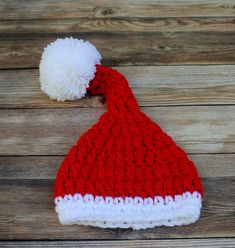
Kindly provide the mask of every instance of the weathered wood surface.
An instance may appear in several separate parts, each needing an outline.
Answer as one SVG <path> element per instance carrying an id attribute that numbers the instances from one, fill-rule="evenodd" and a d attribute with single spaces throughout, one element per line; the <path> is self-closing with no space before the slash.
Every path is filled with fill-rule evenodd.
<path id="1" fill-rule="evenodd" d="M 209 247 L 235 247 L 235 169 L 234 164 L 235 152 L 235 0 L 168 0 L 118 0 L 114 1 L 102 0 L 68 0 L 32 1 L 2 0 L 0 6 L 0 167 L 0 247 L 108 247 L 112 246 L 135 247 Z M 94 124 L 105 110 L 102 97 L 93 97 L 73 102 L 52 102 L 40 89 L 37 70 L 43 47 L 58 37 L 72 36 L 89 40 L 95 44 L 103 56 L 103 64 L 115 66 L 127 77 L 143 111 L 161 126 L 189 155 L 196 165 L 203 182 L 205 194 L 201 219 L 196 224 L 173 228 L 165 227 L 136 231 L 118 229 L 114 230 L 80 226 L 60 226 L 53 208 L 53 185 L 57 169 L 71 146 L 87 128 Z M 157 239 L 143 241 L 139 239 Z M 96 241 L 101 238 L 107 241 Z M 32 69 L 16 70 L 20 68 Z"/>
<path id="2" fill-rule="evenodd" d="M 77 138 L 96 122 L 101 115 L 106 110 L 103 108 L 96 109 L 92 108 L 63 108 L 59 109 L 36 109 L 0 110 L 0 134 L 0 144 L 0 155 L 65 155 L 72 144 L 76 142 Z M 235 106 L 189 106 L 185 107 L 177 107 L 173 108 L 165 107 L 142 107 L 141 110 L 160 125 L 166 132 L 172 136 L 177 143 L 189 153 L 233 153 L 235 144 Z"/>
<path id="3" fill-rule="evenodd" d="M 220 17 L 229 16 L 234 17 L 235 12 L 234 7 L 234 0 L 223 0 L 225 1 L 217 0 L 171 0 L 166 1 L 160 0 L 117 0 L 113 1 L 105 0 L 89 0 L 85 1 L 77 0 L 62 1 L 64 0 L 40 1 L 30 1 L 4 0 L 0 2 L 0 20 L 19 20 L 24 19 L 28 20 L 35 19 L 55 19 L 60 21 L 62 17 L 68 19 L 89 17 L 90 18 L 131 18 L 136 17 L 140 18 L 163 17 L 202 17 L 206 16 L 213 17 Z"/>
<path id="4" fill-rule="evenodd" d="M 86 18 L 80 18 L 76 17 L 72 19 L 64 19 L 56 20 L 52 19 L 30 20 L 25 19 L 9 20 L 1 20 L 0 16 L 1 23 L 0 30 L 0 34 L 7 34 L 16 33 L 16 29 L 18 34 L 23 33 L 56 33 L 65 34 L 73 32 L 86 33 L 91 32 L 131 32 L 129 33 L 138 32 L 145 32 L 149 33 L 154 32 L 182 32 L 201 31 L 231 32 L 235 31 L 234 17 L 183 17 L 175 17 L 161 18 L 157 17 L 147 18 L 108 18 L 92 19 L 88 17 Z"/>
<path id="5" fill-rule="evenodd" d="M 235 248 L 235 239 L 231 238 L 226 238 L 228 239 L 223 238 L 219 239 L 214 238 L 206 239 L 206 238 L 202 240 L 200 239 L 187 239 L 169 240 L 171 239 L 165 240 L 130 240 L 116 241 L 118 240 L 112 241 L 76 241 L 36 241 L 26 242 L 22 241 L 12 242 L 11 241 L 5 242 L 0 242 L 0 246 L 3 248 L 9 248 L 7 247 L 13 248 L 17 247 L 30 248 L 32 247 L 43 248 L 47 247 L 52 248 L 64 247 L 69 248 L 85 248 L 92 247 L 96 248 L 111 247 L 124 247 L 134 248 L 138 247 L 145 248 L 154 248 L 152 247 L 161 248 L 188 248 L 190 243 L 190 248 L 199 248 L 203 247 L 210 248 Z"/>
<path id="6" fill-rule="evenodd" d="M 217 66 L 142 66 L 118 67 L 117 69 L 126 76 L 131 86 L 140 106 L 182 105 L 231 104 L 235 104 L 235 65 L 219 65 Z M 101 97 L 92 97 L 76 101 L 69 102 L 59 102 L 50 100 L 40 89 L 39 76 L 38 70 L 30 69 L 32 70 L 0 70 L 0 108 L 42 108 L 47 107 L 51 108 L 66 107 L 99 107 L 103 106 Z"/>
<path id="7" fill-rule="evenodd" d="M 154 65 L 177 64 L 230 64 L 235 62 L 235 32 L 162 32 L 142 33 L 138 32 L 132 33 L 101 32 L 87 33 L 78 33 L 58 34 L 52 34 L 48 33 L 38 34 L 4 34 L 0 35 L 0 50 L 1 54 L 0 61 L 0 68 L 34 68 L 38 67 L 42 51 L 45 46 L 59 37 L 72 36 L 76 38 L 82 38 L 90 41 L 96 46 L 103 56 L 103 64 L 110 65 Z"/>
<path id="8" fill-rule="evenodd" d="M 234 19 L 235 14 L 234 1 L 166 1 L 120 1 L 111 2 L 107 0 L 85 1 L 20 1 L 7 1 L 0 1 L 0 18 L 1 22 L 0 31 L 0 68 L 33 68 L 37 67 L 44 46 L 59 37 L 74 35 L 73 36 L 90 40 L 97 46 L 103 56 L 103 63 L 111 65 L 143 65 L 176 64 L 230 64 L 235 62 L 235 36 L 234 32 L 235 28 Z"/>
<path id="9" fill-rule="evenodd" d="M 2 156 L 0 159 L 0 179 L 54 179 L 58 169 L 64 158 L 64 156 Z M 235 154 L 190 154 L 189 156 L 192 161 L 194 161 L 200 176 L 204 178 L 227 177 L 235 177 L 235 168 L 234 164 L 235 158 Z"/>
<path id="10" fill-rule="evenodd" d="M 205 191 L 205 198 L 203 202 L 203 208 L 200 220 L 196 223 L 191 225 L 171 228 L 167 227 L 156 228 L 138 231 L 116 229 L 116 230 L 82 226 L 65 226 L 59 225 L 56 214 L 54 211 L 53 194 L 53 188 L 54 180 L 29 180 L 0 180 L 1 207 L 0 210 L 0 239 L 55 239 L 57 240 L 66 239 L 137 239 L 175 238 L 212 237 L 235 237 L 234 228 L 235 230 L 235 183 L 234 178 L 206 178 L 202 180 Z"/>

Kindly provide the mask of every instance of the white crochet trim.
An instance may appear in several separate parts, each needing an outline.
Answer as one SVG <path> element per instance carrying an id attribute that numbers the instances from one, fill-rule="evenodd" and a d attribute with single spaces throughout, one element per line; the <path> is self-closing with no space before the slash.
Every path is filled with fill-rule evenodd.
<path id="1" fill-rule="evenodd" d="M 153 200 L 152 198 L 130 197 L 120 198 L 122 197 L 107 197 L 97 196 L 94 198 L 92 194 L 87 194 L 83 197 L 81 194 L 69 195 L 65 195 L 65 197 L 59 197 L 55 198 L 56 210 L 58 214 L 60 223 L 66 225 L 78 224 L 95 226 L 105 228 L 132 228 L 136 230 L 149 228 L 157 226 L 176 226 L 189 224 L 197 221 L 200 215 L 201 203 L 201 194 L 195 191 L 194 193 L 186 192 L 181 195 L 176 195 L 173 199 L 170 195 L 163 198 L 157 195 Z"/>

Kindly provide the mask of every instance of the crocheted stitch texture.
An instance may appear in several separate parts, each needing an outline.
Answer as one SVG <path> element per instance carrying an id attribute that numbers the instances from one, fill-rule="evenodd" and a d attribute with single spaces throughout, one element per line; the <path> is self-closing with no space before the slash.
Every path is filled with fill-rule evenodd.
<path id="1" fill-rule="evenodd" d="M 67 195 L 63 198 L 58 196 L 55 201 L 56 205 L 56 210 L 59 216 L 59 219 L 62 224 L 70 225 L 75 223 L 79 224 L 96 226 L 106 228 L 113 228 L 117 227 L 126 228 L 130 227 L 137 230 L 163 225 L 173 227 L 171 226 L 189 224 L 194 222 L 199 218 L 201 206 L 201 195 L 197 192 L 191 193 L 186 191 L 184 194 L 175 196 L 174 199 L 170 196 L 163 198 L 157 195 L 153 200 L 152 198 L 130 197 L 120 198 L 122 197 L 114 197 L 116 198 L 97 196 L 94 198 L 90 193 L 83 196 L 81 194 Z"/>
<path id="2" fill-rule="evenodd" d="M 54 193 L 55 199 L 69 195 L 73 196 L 76 194 L 83 196 L 90 194 L 94 197 L 98 196 L 107 197 L 119 197 L 123 198 L 128 197 L 154 198 L 157 196 L 164 198 L 170 196 L 174 199 L 176 195 L 182 195 L 186 192 L 192 193 L 197 191 L 201 196 L 203 193 L 202 185 L 196 169 L 192 161 L 190 161 L 185 152 L 154 122 L 150 118 L 140 111 L 136 100 L 124 76 L 114 69 L 97 64 L 95 77 L 90 83 L 88 90 L 89 94 L 94 95 L 103 94 L 107 105 L 107 111 L 99 118 L 98 122 L 85 132 L 71 149 L 62 164 L 57 174 Z"/>

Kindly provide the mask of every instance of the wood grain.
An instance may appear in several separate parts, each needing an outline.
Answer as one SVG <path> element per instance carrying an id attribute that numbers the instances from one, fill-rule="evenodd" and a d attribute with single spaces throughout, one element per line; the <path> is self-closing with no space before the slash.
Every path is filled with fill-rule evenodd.
<path id="1" fill-rule="evenodd" d="M 96 248 L 111 247 L 122 247 L 137 248 L 135 247 L 148 248 L 154 247 L 159 248 L 188 248 L 190 243 L 190 248 L 199 248 L 203 247 L 210 248 L 234 248 L 235 244 L 235 238 L 223 238 L 219 239 L 213 238 L 208 239 L 204 239 L 179 239 L 173 240 L 169 239 L 165 240 L 126 240 L 118 241 L 120 240 L 106 241 L 47 241 L 18 241 L 14 242 L 10 241 L 6 242 L 0 242 L 0 246 L 3 248 L 11 247 L 9 248 L 21 247 L 25 248 L 32 247 L 42 248 L 46 247 L 53 248 L 61 247 L 72 248 L 85 248 L 92 247 Z"/>
<path id="2" fill-rule="evenodd" d="M 65 34 L 73 32 L 85 33 L 92 32 L 131 32 L 129 33 L 138 32 L 145 32 L 149 33 L 154 32 L 189 32 L 193 31 L 196 32 L 200 31 L 207 32 L 213 31 L 218 32 L 235 32 L 235 21 L 234 17 L 217 17 L 219 18 L 211 17 L 174 17 L 164 18 L 154 17 L 152 18 L 98 18 L 94 19 L 88 18 L 78 18 L 54 20 L 40 19 L 32 20 L 23 19 L 15 20 L 1 20 L 0 31 L 1 34 L 22 33 L 58 33 Z"/>
<path id="3" fill-rule="evenodd" d="M 58 169 L 64 158 L 64 156 L 9 156 L 4 156 L 0 158 L 0 179 L 54 179 Z M 195 164 L 199 173 L 200 177 L 207 178 L 224 177 L 222 178 L 231 177 L 235 177 L 235 169 L 234 164 L 235 158 L 235 154 L 190 154 L 189 157 Z"/>
<path id="4" fill-rule="evenodd" d="M 235 0 L 137 0 L 85 0 L 55 0 L 33 1 L 1 0 L 0 5 L 0 171 L 0 247 L 182 247 L 235 247 L 235 128 Z M 165 227 L 136 231 L 121 229 L 105 229 L 81 226 L 61 226 L 54 211 L 53 196 L 54 179 L 59 166 L 72 145 L 90 126 L 94 124 L 105 110 L 102 97 L 89 97 L 75 102 L 61 102 L 51 101 L 40 89 L 37 70 L 43 49 L 50 41 L 69 36 L 89 40 L 98 48 L 103 57 L 102 64 L 116 66 L 127 77 L 142 110 L 161 126 L 188 154 L 195 163 L 203 182 L 205 194 L 201 219 L 193 225 L 171 228 Z"/>
<path id="5" fill-rule="evenodd" d="M 215 66 L 140 66 L 120 67 L 116 68 L 127 78 L 140 106 L 183 105 L 192 105 L 235 104 L 235 65 L 219 65 Z M 0 70 L 0 108 L 34 108 L 85 107 L 99 107 L 103 106 L 101 97 L 93 97 L 71 102 L 59 102 L 50 100 L 40 89 L 38 70 L 31 69 L 31 70 L 26 69 L 24 70 Z"/>
<path id="6" fill-rule="evenodd" d="M 101 53 L 103 57 L 103 64 L 115 66 L 122 65 L 155 65 L 178 64 L 231 64 L 235 62 L 235 32 L 177 32 L 127 33 L 122 32 L 120 33 L 112 32 L 76 33 L 63 34 L 59 33 L 55 34 L 46 33 L 40 34 L 0 34 L 0 68 L 37 68 L 39 63 L 43 48 L 49 43 L 60 37 L 72 36 L 76 38 L 80 38 L 91 41 L 98 49 Z"/>
<path id="7" fill-rule="evenodd" d="M 0 2 L 0 20 L 17 20 L 24 19 L 28 20 L 35 19 L 53 19 L 60 20 L 62 17 L 67 19 L 88 17 L 91 18 L 130 18 L 137 17 L 141 18 L 160 17 L 200 17 L 207 16 L 214 17 L 229 16 L 234 17 L 235 13 L 233 0 L 227 0 L 223 1 L 219 0 L 198 0 L 196 1 L 192 0 L 186 1 L 182 0 L 178 1 L 172 0 L 166 1 L 158 0 L 154 1 L 150 0 L 142 0 L 138 1 L 132 0 L 117 0 L 113 1 L 103 0 L 94 0 L 82 1 L 74 0 L 64 1 L 60 0 L 42 1 L 32 1 L 28 0 L 23 2 L 15 0 L 5 0 Z"/>
<path id="8" fill-rule="evenodd" d="M 78 226 L 63 226 L 58 223 L 57 217 L 54 211 L 53 196 L 53 188 L 54 180 L 0 180 L 0 193 L 1 197 L 0 220 L 0 239 L 8 240 L 17 239 L 54 239 L 58 240 L 69 239 L 73 240 L 84 239 L 137 239 L 176 238 L 216 237 L 234 237 L 235 221 L 235 181 L 231 178 L 212 178 L 207 178 L 203 180 L 203 185 L 205 189 L 205 197 L 203 203 L 203 208 L 200 220 L 196 223 L 191 225 L 171 228 L 167 227 L 156 228 L 137 231 L 133 231 L 129 229 L 104 229 L 92 227 Z"/>
<path id="9" fill-rule="evenodd" d="M 72 144 L 74 144 L 78 137 L 82 134 L 97 121 L 101 114 L 104 113 L 104 108 L 76 108 L 70 109 L 36 109 L 0 110 L 1 119 L 0 120 L 0 155 L 66 155 Z M 187 107 L 143 107 L 142 111 L 155 121 L 188 153 L 230 153 L 234 152 L 235 136 L 234 130 L 235 122 L 235 106 L 189 106 Z"/>

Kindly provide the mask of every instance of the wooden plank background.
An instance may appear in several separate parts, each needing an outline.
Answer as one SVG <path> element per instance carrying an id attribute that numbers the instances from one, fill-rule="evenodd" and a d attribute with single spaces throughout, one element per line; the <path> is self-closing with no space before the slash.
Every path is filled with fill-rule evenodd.
<path id="1" fill-rule="evenodd" d="M 85 1 L 79 0 L 50 0 L 36 1 L 2 0 L 0 6 L 0 169 L 0 247 L 108 247 L 112 246 L 135 247 L 189 247 L 235 247 L 235 244 L 235 79 L 235 0 L 171 0 L 167 1 L 159 0 L 92 0 Z M 163 227 L 137 231 L 117 229 L 105 229 L 81 226 L 61 226 L 54 211 L 53 197 L 53 185 L 56 172 L 62 160 L 71 146 L 87 128 L 94 124 L 105 110 L 103 97 L 93 97 L 71 102 L 59 102 L 53 101 L 40 91 L 40 85 L 38 79 L 38 66 L 43 47 L 57 38 L 67 36 L 88 39 L 99 49 L 103 57 L 102 64 L 116 67 L 127 77 L 142 110 L 161 126 L 189 155 L 196 165 L 203 182 L 205 193 L 201 218 L 196 224 L 173 228 Z"/>
<path id="2" fill-rule="evenodd" d="M 21 247 L 25 248 L 32 247 L 42 248 L 47 247 L 52 248 L 56 247 L 77 248 L 77 247 L 84 248 L 92 247 L 96 248 L 109 247 L 128 247 L 132 248 L 136 247 L 149 248 L 153 247 L 160 248 L 182 248 L 189 247 L 187 243 L 182 238 L 177 240 L 147 240 L 117 241 L 98 241 L 94 242 L 88 241 L 72 241 L 74 242 L 68 241 L 61 242 L 55 241 L 43 241 L 37 242 L 39 241 L 23 242 L 6 242 L 2 243 L 2 248 L 11 247 L 9 248 Z M 227 248 L 234 248 L 235 242 L 234 244 L 234 239 L 229 238 L 227 239 L 218 239 L 212 238 L 214 239 L 202 239 L 204 240 L 196 239 L 190 239 L 190 247 L 201 248 L 199 247 L 220 248 L 220 247 Z"/>

